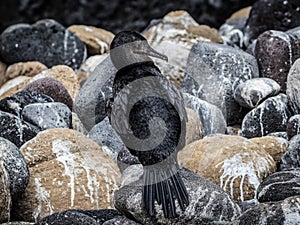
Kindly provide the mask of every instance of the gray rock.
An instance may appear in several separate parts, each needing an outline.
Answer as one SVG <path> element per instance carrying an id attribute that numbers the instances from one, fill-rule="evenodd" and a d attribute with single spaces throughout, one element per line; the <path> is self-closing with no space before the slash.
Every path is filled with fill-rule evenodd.
<path id="1" fill-rule="evenodd" d="M 180 174 L 188 190 L 190 200 L 190 204 L 184 212 L 180 211 L 179 207 L 176 203 L 176 210 L 179 215 L 179 218 L 167 219 L 164 218 L 161 206 L 155 205 L 155 216 L 149 217 L 142 207 L 141 205 L 142 189 L 142 179 L 121 188 L 115 193 L 115 206 L 119 211 L 123 213 L 128 217 L 133 218 L 142 224 L 172 224 L 176 225 L 197 224 L 219 224 L 231 221 L 240 215 L 240 208 L 231 199 L 228 194 L 223 191 L 220 187 L 204 179 L 192 172 L 185 169 L 181 169 Z"/>
<path id="2" fill-rule="evenodd" d="M 300 135 L 296 135 L 290 140 L 287 152 L 283 155 L 280 161 L 279 168 L 282 171 L 289 170 L 300 167 Z"/>
<path id="3" fill-rule="evenodd" d="M 286 131 L 286 124 L 290 115 L 287 104 L 287 98 L 285 94 L 280 94 L 276 96 L 268 98 L 257 107 L 251 110 L 244 118 L 242 124 L 242 130 L 241 135 L 248 138 L 258 137 L 265 136 L 271 133 L 279 131 Z"/>
<path id="4" fill-rule="evenodd" d="M 299 59 L 297 60 L 296 60 L 289 71 L 287 78 L 287 87 L 286 92 L 288 99 L 288 103 L 292 110 L 294 114 L 300 114 L 300 88 L 299 90 L 300 82 L 300 59 Z"/>
<path id="5" fill-rule="evenodd" d="M 11 197 L 16 200 L 19 197 L 24 193 L 28 184 L 29 180 L 29 170 L 24 158 L 22 154 L 19 150 L 13 143 L 6 139 L 0 137 L 0 151 L 2 152 L 3 158 L 3 164 L 8 174 L 8 181 L 10 189 Z"/>
<path id="6" fill-rule="evenodd" d="M 72 113 L 68 106 L 62 103 L 58 102 L 53 102 L 55 103 L 37 103 L 28 105 L 23 109 L 22 114 L 22 118 L 26 121 L 38 127 L 42 130 L 44 130 L 52 128 L 70 128 L 71 126 L 72 117 Z"/>
<path id="7" fill-rule="evenodd" d="M 273 132 L 267 135 L 268 136 L 273 136 L 283 138 L 287 140 L 288 138 L 287 132 L 283 131 L 281 132 Z"/>
<path id="8" fill-rule="evenodd" d="M 127 219 L 129 218 L 123 217 L 117 217 L 119 218 L 115 218 L 111 220 L 104 222 L 103 225 L 141 225 L 141 224 L 134 221 Z"/>
<path id="9" fill-rule="evenodd" d="M 9 221 L 10 217 L 10 213 L 12 204 L 12 201 L 10 192 L 9 181 L 9 176 L 4 166 L 3 159 L 3 153 L 4 152 L 0 151 L 0 223 Z"/>
<path id="10" fill-rule="evenodd" d="M 300 114 L 296 114 L 298 115 L 295 115 L 289 118 L 287 125 L 287 135 L 289 140 L 294 136 L 299 134 L 300 132 Z"/>
<path id="11" fill-rule="evenodd" d="M 271 79 L 267 78 L 254 78 L 239 84 L 234 91 L 234 99 L 242 106 L 248 108 L 254 108 L 259 105 L 262 101 L 266 99 L 267 97 L 274 96 L 279 93 L 280 89 L 280 88 L 279 84 L 275 81 Z"/>
<path id="12" fill-rule="evenodd" d="M 121 187 L 128 185 L 129 185 L 134 182 L 139 180 L 142 177 L 143 173 L 143 168 L 142 164 L 132 164 L 134 165 L 130 165 L 123 171 L 122 172 L 121 183 Z"/>
<path id="13" fill-rule="evenodd" d="M 276 202 L 262 203 L 255 206 L 244 212 L 239 218 L 239 219 L 229 224 L 232 225 L 289 225 L 296 225 L 300 224 L 300 210 L 299 206 L 300 202 L 300 196 L 293 197 L 289 197 L 282 201 Z"/>
<path id="14" fill-rule="evenodd" d="M 106 153 L 115 161 L 117 161 L 118 153 L 125 147 L 122 141 L 118 135 L 110 124 L 108 117 L 106 117 L 106 118 L 96 125 L 91 129 L 87 136 L 101 146 L 102 150 Z"/>
<path id="15" fill-rule="evenodd" d="M 182 90 L 219 107 L 224 115 L 228 124 L 228 125 L 239 124 L 244 116 L 242 108 L 234 99 L 233 92 L 239 84 L 253 78 L 258 77 L 259 72 L 256 60 L 253 56 L 241 50 L 239 50 L 229 46 L 219 44 L 207 43 L 199 43 L 194 45 L 189 55 L 187 66 L 187 71 L 184 78 L 182 86 Z"/>
<path id="16" fill-rule="evenodd" d="M 257 197 L 260 202 L 270 202 L 283 200 L 289 197 L 300 195 L 300 168 L 296 170 L 294 170 L 277 172 L 269 176 L 261 182 L 257 190 Z"/>
<path id="17" fill-rule="evenodd" d="M 220 109 L 216 106 L 198 98 L 190 94 L 186 93 L 183 94 L 184 98 L 185 107 L 189 108 L 195 111 L 198 115 L 201 121 L 204 131 L 204 135 L 208 135 L 217 133 L 221 133 L 223 134 L 225 133 L 227 128 L 226 121 Z"/>
<path id="18" fill-rule="evenodd" d="M 259 202 L 257 199 L 252 199 L 250 200 L 244 201 L 239 204 L 240 208 L 241 208 L 242 212 L 244 212 L 254 206 L 260 203 Z"/>
<path id="19" fill-rule="evenodd" d="M 117 164 L 122 174 L 126 168 L 127 168 L 132 165 L 139 164 L 140 164 L 139 158 L 131 154 L 129 150 L 124 146 L 124 147 L 119 153 L 117 157 Z"/>
<path id="20" fill-rule="evenodd" d="M 106 108 L 107 102 L 112 96 L 112 86 L 114 77 L 117 71 L 113 65 L 109 57 L 108 57 L 100 63 L 95 69 L 89 77 L 81 88 L 79 92 L 76 97 L 74 105 L 74 110 L 82 122 L 85 127 L 88 131 L 92 129 L 92 127 L 102 121 L 106 116 Z"/>

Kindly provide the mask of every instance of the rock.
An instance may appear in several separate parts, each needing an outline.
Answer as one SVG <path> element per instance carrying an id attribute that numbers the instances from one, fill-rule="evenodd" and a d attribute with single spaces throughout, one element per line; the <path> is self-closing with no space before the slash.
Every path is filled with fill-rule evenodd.
<path id="1" fill-rule="evenodd" d="M 101 146 L 102 150 L 107 154 L 116 162 L 117 160 L 118 153 L 125 147 L 122 141 L 111 125 L 107 116 L 106 118 L 93 127 L 87 136 Z"/>
<path id="2" fill-rule="evenodd" d="M 188 117 L 188 121 L 186 125 L 186 134 L 185 143 L 186 145 L 192 142 L 203 138 L 204 134 L 204 130 L 202 124 L 198 115 L 194 110 L 187 108 L 186 107 L 186 112 Z"/>
<path id="3" fill-rule="evenodd" d="M 279 84 L 275 81 L 271 79 L 267 78 L 254 78 L 239 84 L 234 91 L 234 99 L 242 106 L 248 108 L 253 108 L 257 107 L 260 103 L 268 97 L 274 96 L 279 93 L 280 89 L 280 88 Z"/>
<path id="4" fill-rule="evenodd" d="M 288 140 L 287 132 L 283 132 L 285 131 L 281 132 L 274 132 L 267 135 L 267 136 L 271 136 L 283 138 L 287 140 Z"/>
<path id="5" fill-rule="evenodd" d="M 95 125 L 102 121 L 106 116 L 106 108 L 107 102 L 112 96 L 112 88 L 113 80 L 117 71 L 113 65 L 111 61 L 110 57 L 108 57 L 100 63 L 95 69 L 81 88 L 75 100 L 74 105 L 74 111 L 82 122 L 85 127 L 88 131 Z"/>
<path id="6" fill-rule="evenodd" d="M 220 135 L 208 137 L 192 143 L 186 146 L 183 150 L 179 152 L 178 157 L 179 162 L 185 167 L 191 170 L 201 176 L 217 184 L 227 192 L 237 202 L 253 199 L 256 195 L 256 190 L 262 180 L 267 176 L 276 171 L 276 165 L 272 157 L 258 145 L 244 138 L 238 136 Z"/>
<path id="7" fill-rule="evenodd" d="M 294 27 L 300 26 L 300 6 L 298 0 L 258 0 L 253 4 L 245 30 L 245 39 L 244 41 L 246 46 L 248 46 L 250 42 L 257 38 L 262 32 L 269 30 L 278 30 L 285 31 L 290 29 Z"/>
<path id="8" fill-rule="evenodd" d="M 157 64 L 161 71 L 167 78 L 178 86 L 180 86 L 183 79 L 186 68 L 186 64 L 190 50 L 195 43 L 206 41 L 207 42 L 211 42 L 222 43 L 222 39 L 219 36 L 217 30 L 204 25 L 200 25 L 185 11 L 173 11 L 164 16 L 161 22 L 153 26 L 147 31 L 146 36 L 150 45 L 158 51 L 168 56 L 168 62 L 154 59 L 155 63 Z"/>
<path id="9" fill-rule="evenodd" d="M 256 199 L 252 199 L 245 201 L 241 202 L 239 205 L 242 211 L 243 212 L 244 212 L 249 209 L 258 204 L 259 204 L 259 201 L 255 198 Z"/>
<path id="10" fill-rule="evenodd" d="M 77 77 L 81 87 L 84 83 L 88 78 L 93 71 L 94 71 L 98 64 L 100 64 L 104 59 L 108 57 L 108 55 L 106 52 L 105 54 L 99 55 L 90 56 L 81 66 L 80 69 L 77 74 Z"/>
<path id="11" fill-rule="evenodd" d="M 183 93 L 184 99 L 185 107 L 191 109 L 197 113 L 203 126 L 204 136 L 211 134 L 220 133 L 225 133 L 226 129 L 226 122 L 224 117 L 220 109 L 214 105 L 202 100 L 201 99 L 187 93 Z"/>
<path id="12" fill-rule="evenodd" d="M 31 78 L 30 77 L 20 76 L 6 82 L 0 89 L 0 99 L 2 99 L 6 97 L 8 97 L 20 91 L 29 83 Z"/>
<path id="13" fill-rule="evenodd" d="M 250 12 L 252 8 L 253 7 L 249 6 L 244 8 L 243 8 L 233 13 L 227 20 L 228 21 L 240 18 L 248 18 L 250 14 Z"/>
<path id="14" fill-rule="evenodd" d="M 41 62 L 35 61 L 31 61 L 27 62 L 23 62 L 17 63 L 11 65 L 7 68 L 5 76 L 9 79 L 11 79 L 19 76 L 23 76 L 32 77 L 47 69 L 47 67 L 43 64 Z"/>
<path id="15" fill-rule="evenodd" d="M 287 122 L 289 117 L 290 117 L 290 113 L 287 104 L 287 98 L 285 94 L 281 94 L 267 99 L 255 108 L 250 111 L 244 118 L 242 124 L 242 133 L 241 135 L 248 138 L 252 138 L 256 137 L 265 136 L 273 132 L 281 131 L 285 131 Z"/>
<path id="16" fill-rule="evenodd" d="M 116 210 L 112 209 L 108 209 L 94 210 L 83 210 L 77 209 L 76 211 L 84 214 L 89 216 L 93 218 L 97 221 L 98 224 L 103 224 L 105 222 L 110 220 L 114 218 L 118 218 L 122 216 L 122 214 Z"/>
<path id="17" fill-rule="evenodd" d="M 299 134 L 300 132 L 300 115 L 298 114 L 296 115 L 295 115 L 289 118 L 288 122 L 287 123 L 287 130 L 286 128 L 288 137 L 289 140 L 294 136 Z"/>
<path id="18" fill-rule="evenodd" d="M 138 162 L 138 164 L 134 164 L 130 165 L 128 163 L 128 167 L 123 170 L 121 170 L 122 174 L 121 181 L 121 186 L 119 187 L 125 187 L 123 186 L 129 185 L 134 182 L 139 180 L 143 175 L 144 171 L 143 169 L 143 165 Z"/>
<path id="19" fill-rule="evenodd" d="M 114 34 L 106 30 L 98 28 L 92 26 L 80 25 L 73 25 L 69 27 L 68 26 L 68 30 L 73 33 L 87 46 L 88 54 L 91 55 L 100 55 L 105 53 L 109 51 L 110 45 L 111 42 L 114 37 Z"/>
<path id="20" fill-rule="evenodd" d="M 10 222 L 1 224 L 2 225 L 34 225 L 34 223 L 26 222 Z"/>
<path id="21" fill-rule="evenodd" d="M 300 167 L 298 170 L 294 170 L 279 172 L 274 173 L 269 176 L 262 182 L 258 188 L 257 193 L 257 197 L 260 203 L 261 202 L 269 202 L 280 201 L 285 199 L 289 197 L 300 195 Z"/>
<path id="22" fill-rule="evenodd" d="M 296 135 L 291 139 L 289 143 L 288 150 L 282 157 L 280 161 L 280 167 L 279 165 L 280 171 L 282 171 L 289 170 L 300 167 L 300 135 Z"/>
<path id="23" fill-rule="evenodd" d="M 3 157 L 3 151 L 0 151 L 0 222 L 5 222 L 9 221 L 11 208 L 12 201 L 11 198 L 9 182 L 9 176 L 4 166 Z"/>
<path id="24" fill-rule="evenodd" d="M 232 225 L 249 225 L 247 224 L 256 225 L 280 225 L 284 224 L 295 225 L 300 223 L 300 212 L 299 208 L 300 200 L 299 195 L 294 197 L 286 198 L 285 200 L 277 202 L 262 203 L 255 206 L 246 211 L 239 217 L 237 221 L 233 222 Z"/>
<path id="25" fill-rule="evenodd" d="M 46 70 L 32 78 L 30 82 L 33 82 L 39 79 L 48 77 L 53 78 L 57 80 L 62 83 L 65 88 L 67 89 L 73 100 L 74 100 L 79 91 L 80 87 L 77 77 L 75 73 L 70 67 L 61 65 L 57 65 L 59 66 L 55 66 L 50 69 Z"/>
<path id="26" fill-rule="evenodd" d="M 295 60 L 299 57 L 300 53 L 300 33 L 296 32 L 292 34 L 279 31 L 270 30 L 265 32 L 259 36 L 256 43 L 254 52 L 257 59 L 258 64 L 260 72 L 260 76 L 270 78 L 278 82 L 281 87 L 281 91 L 284 92 L 286 91 L 286 84 L 287 78 L 289 71 Z M 299 7 L 300 10 L 300 4 Z"/>
<path id="27" fill-rule="evenodd" d="M 115 207 L 124 214 L 142 224 L 176 224 L 180 225 L 187 224 L 220 224 L 234 219 L 240 215 L 240 210 L 237 204 L 234 203 L 231 199 L 220 187 L 185 169 L 181 169 L 179 172 L 187 188 L 189 195 L 190 203 L 184 212 L 180 211 L 179 207 L 176 203 L 176 212 L 180 215 L 176 218 L 170 219 L 165 219 L 161 208 L 162 207 L 155 203 L 155 213 L 153 217 L 149 217 L 145 210 L 142 208 L 141 197 L 143 179 L 140 180 L 120 188 L 115 194 Z"/>
<path id="28" fill-rule="evenodd" d="M 62 103 L 55 102 L 53 103 L 37 103 L 28 105 L 23 109 L 22 114 L 22 118 L 27 121 L 36 126 L 41 130 L 44 130 L 52 128 L 71 128 L 72 115 L 71 111 L 66 105 Z"/>
<path id="29" fill-rule="evenodd" d="M 283 138 L 279 137 L 271 136 L 263 136 L 265 137 L 253 138 L 249 140 L 257 144 L 268 153 L 272 156 L 274 160 L 277 164 L 279 163 L 281 158 L 286 151 L 287 153 L 288 146 L 289 144 L 287 140 Z"/>
<path id="30" fill-rule="evenodd" d="M 50 96 L 56 102 L 60 102 L 66 104 L 72 111 L 73 105 L 73 101 L 68 91 L 63 84 L 59 81 L 51 77 L 47 77 L 39 79 L 38 79 L 28 84 L 24 89 L 25 90 L 35 91 L 42 94 Z"/>
<path id="31" fill-rule="evenodd" d="M 32 25 L 26 24 L 16 24 L 9 27 L 1 34 L 0 39 L 1 46 L 0 47 L 0 53 L 4 61 L 8 64 L 30 61 L 39 61 L 48 67 L 61 64 L 69 66 L 75 70 L 77 70 L 85 59 L 86 55 L 86 47 L 76 36 L 67 30 L 60 24 L 54 20 L 49 19 L 45 19 L 39 21 Z"/>
<path id="32" fill-rule="evenodd" d="M 300 59 L 299 59 L 295 61 L 293 65 L 289 71 L 287 78 L 287 87 L 286 92 L 288 99 L 288 103 L 292 110 L 294 114 L 300 114 L 300 92 L 299 88 L 300 82 Z"/>
<path id="33" fill-rule="evenodd" d="M 130 153 L 128 149 L 124 146 L 124 147 L 119 153 L 117 157 L 117 163 L 120 170 L 123 175 L 125 169 L 132 165 L 140 164 L 140 162 L 138 158 Z"/>
<path id="34" fill-rule="evenodd" d="M 134 221 L 127 219 L 129 218 L 123 217 L 120 217 L 104 222 L 103 225 L 141 225 L 141 224 Z"/>
<path id="35" fill-rule="evenodd" d="M 20 149 L 24 156 L 30 170 L 30 180 L 24 196 L 20 199 L 15 208 L 17 214 L 29 221 L 37 221 L 44 217 L 57 212 L 74 208 L 89 209 L 94 209 L 109 208 L 113 207 L 113 193 L 118 188 L 121 176 L 116 165 L 101 149 L 97 144 L 79 132 L 69 129 L 58 128 L 54 129 L 49 129 L 41 132 L 33 139 L 24 144 Z"/>
<path id="36" fill-rule="evenodd" d="M 0 87 L 7 81 L 7 77 L 5 75 L 7 67 L 7 65 L 0 61 Z"/>
<path id="37" fill-rule="evenodd" d="M 72 120 L 71 125 L 72 123 L 72 129 L 82 133 L 86 135 L 88 134 L 86 133 L 88 133 L 84 127 L 84 126 L 78 117 L 76 113 L 72 112 Z"/>
<path id="38" fill-rule="evenodd" d="M 8 176 L 8 180 L 10 191 L 11 196 L 13 200 L 16 200 L 24 193 L 28 183 L 29 179 L 29 171 L 26 163 L 23 156 L 19 150 L 13 143 L 6 139 L 0 137 L 0 151 L 3 157 L 2 159 L 3 161 L 3 165 L 7 172 Z"/>
<path id="39" fill-rule="evenodd" d="M 253 78 L 258 77 L 259 74 L 256 59 L 252 56 L 244 52 L 245 51 L 235 49 L 229 46 L 211 43 L 206 43 L 202 42 L 194 45 L 189 55 L 187 69 L 182 86 L 182 90 L 210 103 L 215 105 L 221 109 L 228 124 L 229 125 L 240 123 L 244 115 L 241 107 L 234 99 L 233 92 L 239 84 Z"/>

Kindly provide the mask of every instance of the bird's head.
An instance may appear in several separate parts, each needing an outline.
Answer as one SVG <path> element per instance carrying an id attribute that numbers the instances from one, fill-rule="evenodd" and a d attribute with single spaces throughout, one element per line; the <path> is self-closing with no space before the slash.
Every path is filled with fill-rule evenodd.
<path id="1" fill-rule="evenodd" d="M 115 35 L 110 47 L 110 56 L 113 64 L 118 70 L 132 64 L 143 62 L 152 61 L 149 56 L 155 57 L 164 60 L 168 60 L 167 56 L 164 55 L 151 48 L 147 41 L 143 36 L 136 32 L 132 31 L 123 31 Z"/>

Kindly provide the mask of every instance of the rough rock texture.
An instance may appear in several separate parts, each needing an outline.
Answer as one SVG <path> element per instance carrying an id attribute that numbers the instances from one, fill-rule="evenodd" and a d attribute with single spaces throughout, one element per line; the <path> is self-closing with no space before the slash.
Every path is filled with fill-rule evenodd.
<path id="1" fill-rule="evenodd" d="M 268 136 L 278 137 L 283 138 L 287 140 L 288 140 L 287 132 L 283 131 L 281 132 L 274 132 L 267 135 Z"/>
<path id="2" fill-rule="evenodd" d="M 24 195 L 16 205 L 14 213 L 29 221 L 36 221 L 44 217 L 53 213 L 74 208 L 91 209 L 97 209 L 113 207 L 112 201 L 114 192 L 118 187 L 120 180 L 120 174 L 116 165 L 101 149 L 97 144 L 82 134 L 76 131 L 68 129 L 56 128 L 58 129 L 50 129 L 41 132 L 33 139 L 22 146 L 21 150 L 29 167 L 31 173 L 29 184 Z"/>
<path id="3" fill-rule="evenodd" d="M 204 25 L 200 25 L 185 11 L 175 11 L 167 14 L 158 24 L 153 26 L 147 31 L 146 36 L 150 45 L 158 51 L 168 56 L 168 62 L 154 59 L 155 63 L 157 64 L 161 71 L 170 81 L 174 82 L 177 86 L 181 85 L 183 79 L 187 61 L 190 50 L 195 43 L 202 42 L 211 42 L 222 43 L 222 41 L 218 34 L 217 30 Z"/>
<path id="4" fill-rule="evenodd" d="M 3 157 L 1 160 L 2 160 L 3 165 L 7 172 L 8 176 L 8 182 L 10 190 L 10 193 L 13 200 L 17 200 L 25 191 L 26 188 L 29 181 L 29 171 L 27 165 L 23 156 L 20 151 L 13 143 L 6 139 L 0 137 L 0 151 Z"/>
<path id="5" fill-rule="evenodd" d="M 108 57 L 100 63 L 95 69 L 81 88 L 75 100 L 74 105 L 74 111 L 78 116 L 87 130 L 91 130 L 92 127 L 102 121 L 106 116 L 106 109 L 107 102 L 112 96 L 112 91 L 111 87 L 113 83 L 113 80 L 117 71 L 111 61 L 110 57 Z"/>
<path id="6" fill-rule="evenodd" d="M 226 121 L 220 109 L 214 105 L 200 99 L 190 94 L 186 93 L 183 94 L 184 98 L 185 107 L 194 110 L 198 115 L 202 124 L 204 136 L 217 133 L 225 133 L 226 129 Z"/>
<path id="7" fill-rule="evenodd" d="M 7 67 L 8 66 L 4 63 L 0 61 L 0 87 L 7 81 L 7 77 L 5 75 Z"/>
<path id="8" fill-rule="evenodd" d="M 141 225 L 141 224 L 134 221 L 127 219 L 129 218 L 123 217 L 120 217 L 104 222 L 103 225 Z"/>
<path id="9" fill-rule="evenodd" d="M 60 64 L 69 66 L 74 69 L 79 69 L 80 66 L 85 59 L 86 55 L 86 47 L 76 36 L 64 28 L 62 25 L 55 21 L 50 19 L 45 19 L 39 21 L 32 25 L 26 24 L 16 24 L 9 27 L 0 35 L 0 54 L 5 62 L 8 64 L 30 61 L 38 61 L 49 67 Z"/>
<path id="10" fill-rule="evenodd" d="M 294 136 L 299 134 L 300 132 L 300 115 L 298 114 L 296 115 L 295 115 L 289 118 L 288 122 L 287 123 L 287 130 L 286 128 L 288 138 L 289 140 Z"/>
<path id="11" fill-rule="evenodd" d="M 287 87 L 286 92 L 288 99 L 288 103 L 292 110 L 294 114 L 300 114 L 300 91 L 299 87 L 300 83 L 300 59 L 299 59 L 295 61 L 293 65 L 289 71 L 287 78 Z"/>
<path id="12" fill-rule="evenodd" d="M 73 129 L 86 135 L 88 134 L 86 133 L 88 133 L 84 127 L 84 126 L 78 117 L 76 113 L 72 112 L 72 129 Z"/>
<path id="13" fill-rule="evenodd" d="M 276 163 L 279 163 L 281 158 L 285 152 L 287 152 L 288 147 L 289 143 L 286 139 L 280 137 L 268 136 L 263 136 L 265 137 L 253 138 L 249 140 L 257 144 L 268 153 L 271 155 Z"/>
<path id="14" fill-rule="evenodd" d="M 295 225 L 300 224 L 300 212 L 299 208 L 300 200 L 299 195 L 294 197 L 290 197 L 278 202 L 262 203 L 255 206 L 246 211 L 240 216 L 238 220 L 230 224 L 231 225 L 280 225 L 284 224 L 289 225 Z"/>
<path id="15" fill-rule="evenodd" d="M 134 182 L 119 189 L 115 194 L 115 206 L 119 211 L 141 223 L 142 224 L 172 224 L 176 225 L 193 224 L 220 224 L 234 219 L 240 215 L 240 209 L 222 189 L 216 185 L 202 178 L 196 174 L 186 169 L 181 169 L 180 174 L 187 188 L 189 195 L 190 203 L 185 212 L 181 212 L 176 202 L 176 211 L 180 216 L 178 218 L 170 219 L 165 219 L 161 208 L 162 207 L 155 203 L 155 214 L 153 217 L 149 217 L 146 212 L 142 207 L 141 201 L 142 193 L 142 179 Z M 135 172 L 139 173 L 139 169 Z"/>
<path id="16" fill-rule="evenodd" d="M 194 110 L 187 108 L 186 107 L 186 112 L 188 117 L 188 121 L 186 125 L 186 131 L 185 145 L 186 145 L 192 142 L 203 138 L 204 134 L 204 130 L 202 124 L 202 123 L 198 115 Z"/>
<path id="17" fill-rule="evenodd" d="M 9 182 L 9 176 L 4 166 L 3 157 L 3 151 L 0 151 L 0 222 L 6 222 L 9 220 L 10 216 L 11 206 L 12 202 L 11 198 Z"/>
<path id="18" fill-rule="evenodd" d="M 61 65 L 57 65 L 59 66 L 55 66 L 50 69 L 46 70 L 32 78 L 30 82 L 33 82 L 39 79 L 48 77 L 53 78 L 61 82 L 66 89 L 67 89 L 73 100 L 74 100 L 76 96 L 79 91 L 80 86 L 76 75 L 74 71 L 74 70 L 67 66 Z"/>
<path id="19" fill-rule="evenodd" d="M 239 84 L 234 91 L 234 99 L 242 106 L 248 108 L 253 108 L 257 107 L 260 103 L 268 97 L 273 96 L 274 96 L 279 93 L 280 89 L 280 88 L 279 84 L 275 81 L 271 79 L 267 78 L 254 78 Z"/>
<path id="20" fill-rule="evenodd" d="M 287 98 L 285 94 L 280 94 L 276 96 L 268 98 L 257 107 L 251 110 L 244 118 L 242 124 L 242 136 L 249 138 L 264 136 L 273 132 L 284 131 L 286 130 L 286 125 L 289 118 L 290 114 L 287 103 Z"/>
<path id="21" fill-rule="evenodd" d="M 280 167 L 279 167 L 281 171 L 285 170 L 289 170 L 300 167 L 300 135 L 296 135 L 291 139 L 289 143 L 288 150 L 282 157 L 280 163 Z"/>
<path id="22" fill-rule="evenodd" d="M 256 60 L 252 55 L 248 54 L 241 50 L 235 49 L 229 46 L 211 43 L 206 43 L 202 42 L 194 45 L 189 55 L 187 69 L 182 86 L 183 91 L 194 95 L 219 107 L 222 111 L 227 121 L 228 125 L 239 124 L 244 116 L 241 106 L 234 100 L 233 92 L 238 85 L 240 83 L 258 76 L 259 74 Z"/>
<path id="23" fill-rule="evenodd" d="M 178 157 L 179 162 L 185 167 L 205 178 L 217 184 L 233 197 L 236 202 L 252 199 L 256 196 L 256 190 L 262 180 L 267 176 L 276 171 L 276 165 L 272 157 L 258 145 L 244 138 L 238 136 L 220 135 L 215 135 L 217 136 L 208 137 L 190 144 L 186 146 L 183 150 L 179 152 Z"/>
<path id="24" fill-rule="evenodd" d="M 34 223 L 26 222 L 10 222 L 6 223 L 2 223 L 1 225 L 34 225 Z"/>
<path id="25" fill-rule="evenodd" d="M 245 44 L 248 45 L 252 40 L 256 39 L 259 35 L 265 31 L 270 30 L 278 30 L 285 31 L 290 29 L 294 27 L 300 26 L 300 5 L 298 0 L 258 0 L 253 4 L 247 24 L 245 28 Z"/>
<path id="26" fill-rule="evenodd" d="M 68 91 L 61 82 L 51 77 L 47 77 L 39 79 L 38 79 L 28 84 L 24 89 L 25 90 L 35 91 L 49 96 L 56 102 L 60 102 L 66 104 L 71 110 L 73 107 L 73 101 Z"/>
<path id="27" fill-rule="evenodd" d="M 123 175 L 125 169 L 132 165 L 140 164 L 140 162 L 138 158 L 130 153 L 128 149 L 125 146 L 119 153 L 117 157 L 117 163 L 120 170 Z"/>
<path id="28" fill-rule="evenodd" d="M 100 55 L 105 53 L 109 51 L 110 45 L 111 42 L 114 37 L 114 34 L 106 30 L 100 28 L 92 27 L 94 26 L 78 25 L 73 25 L 69 27 L 68 26 L 68 30 L 76 35 L 80 40 L 86 44 L 89 56 L 90 55 Z"/>
<path id="29" fill-rule="evenodd" d="M 35 61 L 32 61 L 28 62 L 22 62 L 13 64 L 9 66 L 8 67 L 6 71 L 5 76 L 8 78 L 6 79 L 11 79 L 19 76 L 23 76 L 32 77 L 47 69 L 47 67 L 43 64 L 41 62 Z"/>
<path id="30" fill-rule="evenodd" d="M 0 99 L 11 96 L 12 95 L 20 91 L 30 82 L 31 78 L 29 77 L 24 76 L 20 76 L 6 82 L 5 84 L 1 86 L 0 91 Z"/>
<path id="31" fill-rule="evenodd" d="M 257 197 L 260 202 L 270 202 L 283 200 L 289 197 L 294 196 L 300 195 L 300 167 L 298 170 L 294 170 L 279 172 L 273 174 L 269 176 L 262 182 L 258 188 L 257 193 L 258 191 Z"/>

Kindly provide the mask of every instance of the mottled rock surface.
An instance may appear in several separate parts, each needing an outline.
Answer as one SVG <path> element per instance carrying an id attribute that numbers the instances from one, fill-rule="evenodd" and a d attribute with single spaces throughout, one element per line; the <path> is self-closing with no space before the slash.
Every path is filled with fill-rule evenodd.
<path id="1" fill-rule="evenodd" d="M 6 97 L 8 97 L 20 91 L 30 82 L 31 78 L 29 77 L 24 76 L 20 76 L 15 78 L 14 78 L 8 81 L 3 85 L 1 86 L 0 91 L 0 99 L 2 99 Z"/>
<path id="2" fill-rule="evenodd" d="M 300 132 L 300 115 L 298 114 L 296 115 L 295 115 L 289 118 L 287 125 L 287 129 L 286 129 L 287 131 L 288 139 L 290 139 L 294 136 L 299 134 Z"/>
<path id="3" fill-rule="evenodd" d="M 193 109 L 186 108 L 186 112 L 188 117 L 188 121 L 186 124 L 186 131 L 185 145 L 186 145 L 192 142 L 203 138 L 204 134 L 204 130 L 202 124 L 202 123 L 196 111 L 192 110 Z"/>
<path id="4" fill-rule="evenodd" d="M 47 69 L 47 68 L 45 65 L 38 61 L 30 61 L 28 62 L 22 62 L 13 64 L 9 66 L 8 67 L 6 71 L 5 76 L 8 78 L 6 79 L 11 79 L 19 76 L 23 76 L 32 77 Z"/>
<path id="5" fill-rule="evenodd" d="M 124 170 L 130 166 L 131 165 L 141 164 L 138 158 L 130 153 L 128 149 L 125 146 L 119 153 L 117 157 L 117 163 L 119 168 L 123 175 Z"/>
<path id="6" fill-rule="evenodd" d="M 6 222 L 9 220 L 10 216 L 11 206 L 12 202 L 10 192 L 9 180 L 9 176 L 4 166 L 3 157 L 3 151 L 0 151 L 0 222 Z"/>
<path id="7" fill-rule="evenodd" d="M 293 169 L 298 168 L 300 167 L 300 135 L 295 135 L 289 142 L 288 151 L 283 155 L 280 161 L 280 167 L 279 167 L 281 171 L 285 170 L 289 170 Z"/>
<path id="8" fill-rule="evenodd" d="M 141 224 L 134 221 L 127 219 L 129 218 L 124 217 L 121 217 L 117 218 L 104 222 L 103 225 L 141 225 Z"/>
<path id="9" fill-rule="evenodd" d="M 292 110 L 294 114 L 300 114 L 300 91 L 299 87 L 300 83 L 300 59 L 299 59 L 297 60 L 296 60 L 290 70 L 287 76 L 287 87 L 286 92 L 288 100 L 288 103 Z"/>
<path id="10" fill-rule="evenodd" d="M 7 81 L 7 77 L 5 75 L 7 67 L 8 66 L 4 63 L 0 61 L 0 87 Z"/>

